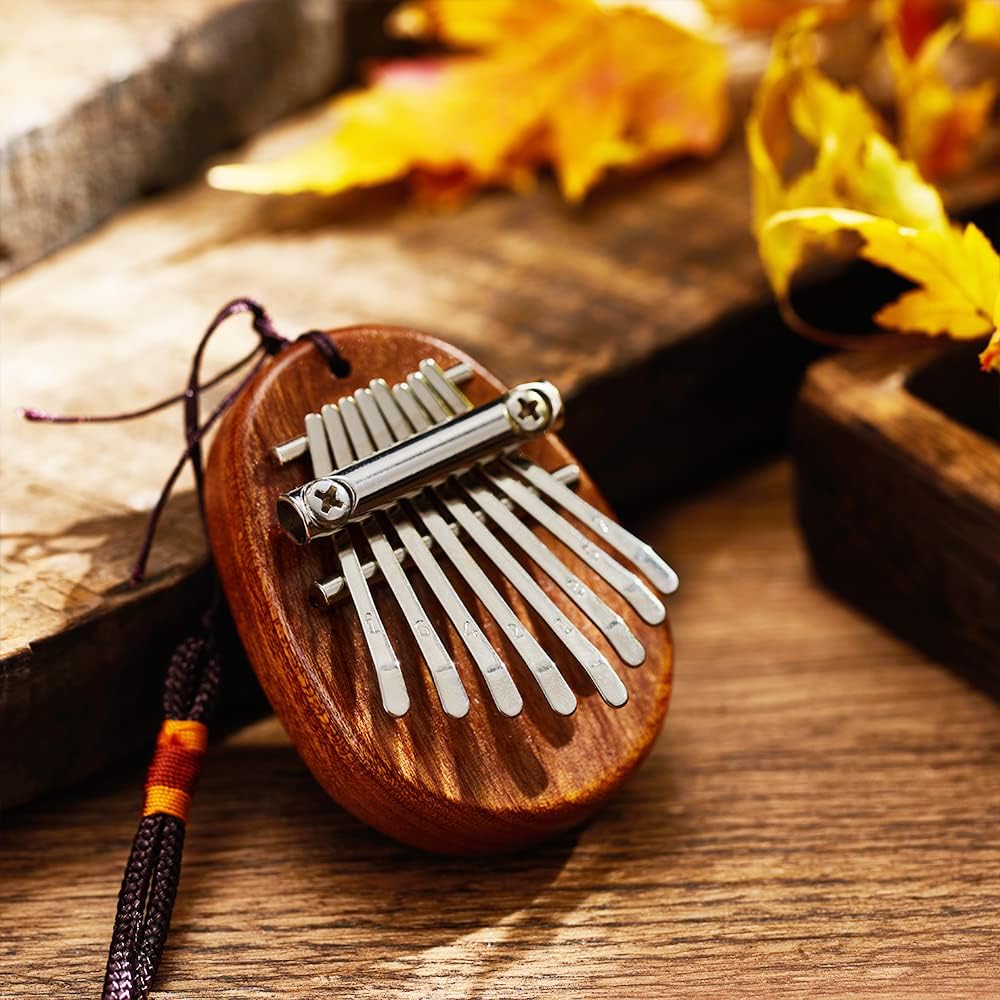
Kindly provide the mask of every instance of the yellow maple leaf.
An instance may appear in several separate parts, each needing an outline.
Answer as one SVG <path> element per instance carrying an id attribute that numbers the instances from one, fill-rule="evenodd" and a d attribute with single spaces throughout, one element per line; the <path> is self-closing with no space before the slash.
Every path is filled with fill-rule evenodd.
<path id="1" fill-rule="evenodd" d="M 1000 4 L 995 0 L 967 0 L 963 13 L 963 32 L 966 38 L 975 43 L 1000 47 Z"/>
<path id="2" fill-rule="evenodd" d="M 753 171 L 754 225 L 763 264 L 785 314 L 792 326 L 803 326 L 787 301 L 791 279 L 815 244 L 826 245 L 847 231 L 861 238 L 860 255 L 903 276 L 918 286 L 879 311 L 874 318 L 881 326 L 898 331 L 966 338 L 993 337 L 981 357 L 982 366 L 1000 369 L 1000 336 L 997 332 L 1000 286 L 1000 257 L 982 232 L 971 224 L 963 229 L 950 224 L 938 193 L 921 176 L 913 164 L 903 159 L 883 133 L 881 121 L 857 91 L 841 88 L 823 75 L 817 64 L 815 38 L 816 14 L 805 13 L 778 32 L 770 64 L 758 90 L 746 132 Z M 792 179 L 785 178 L 786 161 L 794 141 L 809 143 L 815 154 L 811 166 Z"/>
<path id="3" fill-rule="evenodd" d="M 387 65 L 379 70 L 369 88 L 339 97 L 330 105 L 334 128 L 327 137 L 276 162 L 224 165 L 209 171 L 209 181 L 215 187 L 259 193 L 319 192 L 326 195 L 409 177 L 417 191 L 456 199 L 483 185 L 524 188 L 540 165 L 551 164 L 565 198 L 576 202 L 611 169 L 640 169 L 682 154 L 708 155 L 719 147 L 726 130 L 725 59 L 721 47 L 645 9 L 627 6 L 604 7 L 595 0 L 475 0 L 423 0 L 400 7 L 391 22 L 406 34 L 432 36 L 469 52 Z"/>

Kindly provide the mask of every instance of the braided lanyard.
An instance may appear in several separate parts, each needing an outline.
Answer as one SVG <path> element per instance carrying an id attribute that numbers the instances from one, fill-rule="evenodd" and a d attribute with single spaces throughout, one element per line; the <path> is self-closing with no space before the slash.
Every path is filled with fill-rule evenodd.
<path id="1" fill-rule="evenodd" d="M 182 641 L 173 652 L 166 671 L 162 701 L 164 717 L 147 774 L 141 817 L 122 880 L 101 1000 L 146 1000 L 164 949 L 179 881 L 186 825 L 193 792 L 207 745 L 208 727 L 221 688 L 222 666 L 216 643 L 218 620 L 225 604 L 216 579 L 211 603 L 201 620 L 198 632 Z M 30 421 L 53 423 L 113 422 L 138 418 L 183 401 L 186 446 L 170 473 L 151 512 L 141 549 L 129 577 L 134 585 L 143 580 L 155 533 L 169 496 L 186 463 L 191 464 L 202 515 L 204 479 L 202 445 L 205 435 L 236 399 L 270 356 L 277 354 L 292 342 L 276 332 L 265 308 L 249 298 L 239 298 L 225 305 L 210 323 L 195 350 L 186 391 L 141 409 L 117 414 L 90 416 L 64 416 L 27 408 L 22 414 Z M 241 313 L 250 313 L 259 342 L 249 354 L 204 384 L 199 380 L 204 351 L 215 330 L 228 318 Z M 200 393 L 249 364 L 251 368 L 204 421 L 200 422 Z M 311 341 L 336 377 L 347 376 L 351 367 L 325 335 L 311 330 L 300 337 Z"/>

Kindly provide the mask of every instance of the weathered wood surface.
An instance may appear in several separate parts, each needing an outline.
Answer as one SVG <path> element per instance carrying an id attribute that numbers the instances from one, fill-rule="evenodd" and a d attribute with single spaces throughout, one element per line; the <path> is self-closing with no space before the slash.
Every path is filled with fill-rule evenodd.
<path id="1" fill-rule="evenodd" d="M 805 354 L 775 321 L 749 232 L 746 161 L 736 145 L 709 164 L 683 164 L 601 194 L 579 212 L 565 207 L 547 183 L 531 196 L 485 195 L 457 215 L 434 215 L 400 205 L 392 194 L 323 203 L 306 198 L 275 202 L 211 191 L 200 182 L 137 206 L 94 235 L 6 282 L 3 307 L 0 435 L 4 441 L 3 710 L 0 744 L 3 796 L 8 802 L 75 777 L 133 743 L 155 714 L 157 669 L 166 639 L 190 621 L 191 594 L 177 597 L 176 612 L 156 595 L 175 590 L 204 561 L 204 545 L 189 492 L 172 504 L 143 588 L 121 592 L 151 503 L 180 446 L 179 413 L 161 413 L 140 423 L 65 428 L 23 424 L 13 409 L 22 403 L 70 413 L 123 409 L 180 389 L 195 339 L 223 300 L 247 292 L 267 304 L 285 334 L 365 320 L 419 327 L 452 340 L 506 380 L 550 376 L 569 399 L 568 440 L 613 502 L 641 497 L 699 476 L 778 433 L 795 390 Z M 325 126 L 320 115 L 278 129 L 254 153 L 268 156 Z M 237 320 L 208 360 L 210 369 L 246 352 L 251 338 Z M 106 697 L 119 728 L 94 732 L 88 720 Z M 148 643 L 121 624 L 134 611 L 136 627 L 156 608 Z M 91 708 L 79 712 L 82 682 Z M 655 454 L 647 434 L 657 427 Z"/>
<path id="2" fill-rule="evenodd" d="M 1000 714 L 995 704 L 831 596 L 812 579 L 790 510 L 790 472 L 782 462 L 649 520 L 643 529 L 676 563 L 683 584 L 671 606 L 679 653 L 675 697 L 666 727 L 650 758 L 624 790 L 584 829 L 536 851 L 490 862 L 441 859 L 398 846 L 362 826 L 334 805 L 315 784 L 274 719 L 264 721 L 212 748 L 192 813 L 178 904 L 156 996 L 179 998 L 473 998 L 571 997 L 674 998 L 993 998 L 1000 975 L 996 938 L 1000 896 Z M 5 997 L 60 999 L 95 994 L 101 979 L 117 890 L 141 795 L 142 768 L 136 765 L 7 816 L 0 853 L 0 949 Z"/>
<path id="3" fill-rule="evenodd" d="M 566 594 L 502 532 L 496 532 L 559 610 L 609 661 L 628 692 L 628 704 L 614 710 L 605 705 L 586 673 L 504 576 L 495 572 L 473 542 L 468 550 L 492 579 L 519 621 L 534 632 L 553 664 L 548 677 L 562 676 L 577 703 L 572 715 L 556 715 L 510 643 L 506 627 L 495 622 L 439 549 L 435 554 L 487 642 L 507 664 L 525 706 L 516 718 L 504 718 L 494 705 L 487 686 L 428 583 L 414 570 L 409 575 L 423 612 L 453 659 L 471 706 L 461 720 L 446 716 L 405 617 L 383 580 L 372 586 L 382 623 L 401 664 L 410 710 L 396 719 L 383 708 L 366 642 L 367 625 L 348 599 L 333 608 L 312 608 L 306 598 L 313 583 L 341 570 L 329 544 L 297 545 L 281 531 L 274 498 L 313 477 L 307 459 L 280 468 L 267 454 L 270 447 L 301 434 L 304 417 L 381 377 L 392 385 L 405 379 L 427 357 L 446 369 L 463 362 L 476 373 L 461 389 L 476 406 L 494 400 L 503 389 L 499 381 L 453 348 L 416 331 L 365 327 L 332 332 L 342 355 L 351 362 L 350 375 L 337 379 L 312 343 L 298 344 L 265 366 L 220 427 L 206 475 L 206 513 L 216 565 L 245 650 L 268 697 L 314 776 L 341 805 L 382 832 L 419 847 L 452 854 L 494 853 L 530 844 L 575 826 L 605 801 L 645 758 L 662 725 L 671 690 L 672 650 L 668 624 L 646 624 L 600 576 L 537 524 L 534 531 L 587 587 L 622 617 L 620 632 L 628 628 L 646 653 L 643 663 L 631 669 Z M 550 471 L 576 462 L 555 437 L 529 442 L 524 452 Z M 609 513 L 590 478 L 582 471 L 575 493 Z"/>
<path id="4" fill-rule="evenodd" d="M 750 237 L 747 165 L 738 133 L 727 149 L 707 163 L 681 163 L 641 178 L 610 183 L 578 211 L 564 205 L 546 181 L 529 197 L 489 193 L 454 215 L 433 215 L 402 204 L 398 192 L 385 191 L 325 201 L 307 197 L 272 201 L 212 191 L 200 182 L 139 204 L 96 233 L 4 284 L 0 432 L 4 445 L 3 558 L 0 713 L 0 802 L 17 800 L 75 778 L 135 743 L 156 714 L 157 666 L 197 602 L 188 584 L 205 555 L 190 493 L 182 493 L 169 510 L 145 585 L 135 592 L 122 591 L 150 505 L 180 446 L 179 415 L 167 413 L 130 425 L 57 428 L 24 425 L 13 409 L 25 403 L 64 412 L 126 409 L 181 388 L 195 339 L 223 300 L 247 292 L 267 304 L 284 333 L 358 322 L 386 322 L 422 328 L 451 340 L 508 381 L 543 375 L 558 383 L 570 403 L 564 438 L 620 512 L 731 466 L 781 437 L 809 349 L 780 326 Z M 274 129 L 244 155 L 269 157 L 329 128 L 321 111 Z M 208 361 L 221 365 L 249 348 L 242 330 L 228 335 Z M 963 197 L 977 203 L 996 193 L 1000 170 L 977 176 Z M 116 726 L 92 728 L 99 700 Z"/>
<path id="5" fill-rule="evenodd" d="M 917 351 L 855 354 L 828 359 L 810 367 L 795 417 L 796 482 L 799 516 L 820 578 L 934 657 L 950 662 L 996 692 L 1000 692 L 1000 407 L 995 380 L 979 372 L 974 350 L 936 346 Z"/>
<path id="6" fill-rule="evenodd" d="M 0 203 L 3 209 L 0 272 L 19 269 L 87 231 L 140 194 L 168 187 L 189 176 L 206 156 L 246 138 L 273 120 L 329 92 L 340 72 L 342 51 L 341 0 L 92 0 L 85 4 L 64 0 L 5 0 L 0 28 Z"/>

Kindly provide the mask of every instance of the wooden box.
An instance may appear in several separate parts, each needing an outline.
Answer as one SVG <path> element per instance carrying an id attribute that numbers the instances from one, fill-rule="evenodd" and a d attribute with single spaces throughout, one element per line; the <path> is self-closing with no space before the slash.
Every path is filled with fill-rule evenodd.
<path id="1" fill-rule="evenodd" d="M 948 345 L 893 352 L 845 354 L 816 363 L 808 372 L 795 413 L 794 444 L 798 516 L 819 577 L 830 587 L 933 657 L 952 665 L 996 695 L 1000 690 L 1000 381 L 978 370 L 973 345 Z"/>

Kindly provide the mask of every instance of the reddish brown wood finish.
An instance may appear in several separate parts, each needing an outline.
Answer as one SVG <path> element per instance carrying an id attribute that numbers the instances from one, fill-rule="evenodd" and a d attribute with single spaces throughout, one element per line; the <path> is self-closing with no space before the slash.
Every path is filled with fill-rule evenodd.
<path id="1" fill-rule="evenodd" d="M 358 817 L 391 836 L 431 851 L 481 854 L 525 845 L 580 822 L 618 787 L 647 754 L 664 718 L 670 693 L 672 650 L 668 626 L 647 627 L 608 587 L 539 528 L 535 528 L 600 595 L 621 611 L 649 652 L 644 665 L 633 669 L 620 663 L 597 632 L 538 570 L 535 576 L 548 593 L 612 659 L 630 691 L 630 703 L 619 711 L 606 706 L 575 663 L 500 576 L 490 574 L 522 619 L 533 628 L 577 693 L 580 706 L 571 718 L 555 716 L 493 622 L 454 573 L 452 581 L 510 667 L 526 702 L 522 716 L 510 720 L 499 715 L 457 636 L 419 576 L 411 574 L 416 590 L 456 661 L 473 705 L 462 721 L 444 716 L 420 655 L 391 596 L 380 583 L 373 591 L 403 666 L 413 705 L 405 718 L 393 719 L 382 709 L 357 620 L 349 603 L 322 610 L 310 606 L 306 597 L 309 584 L 335 570 L 335 556 L 323 541 L 299 548 L 282 534 L 275 515 L 276 495 L 308 477 L 306 462 L 281 469 L 267 456 L 268 447 L 301 433 L 303 415 L 379 377 L 396 382 L 429 356 L 446 367 L 464 359 L 478 374 L 464 389 L 477 404 L 495 396 L 502 384 L 460 352 L 429 336 L 396 328 L 355 327 L 330 334 L 353 366 L 348 379 L 334 379 L 318 352 L 306 342 L 285 351 L 264 369 L 224 421 L 212 452 L 207 479 L 207 515 L 214 555 L 243 644 L 267 694 L 306 763 L 329 794 Z M 552 436 L 534 444 L 533 457 L 550 470 L 574 459 Z M 585 474 L 578 489 L 589 501 L 608 509 Z"/>

